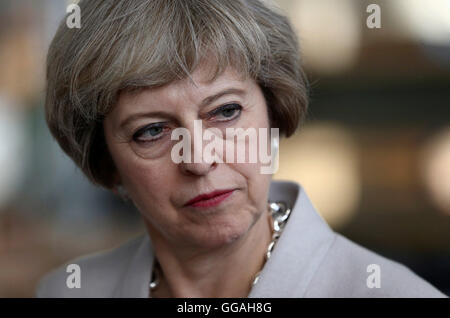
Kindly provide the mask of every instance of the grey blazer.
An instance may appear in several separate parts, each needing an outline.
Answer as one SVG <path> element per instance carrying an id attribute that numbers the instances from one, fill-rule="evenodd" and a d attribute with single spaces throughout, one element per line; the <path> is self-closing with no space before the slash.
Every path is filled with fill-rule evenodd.
<path id="1" fill-rule="evenodd" d="M 295 183 L 273 181 L 270 188 L 269 200 L 274 201 L 285 201 L 293 208 L 288 222 L 270 258 L 265 265 L 258 282 L 250 292 L 249 297 L 418 297 L 446 297 L 445 295 L 401 264 L 389 260 L 354 243 L 332 230 L 318 214 L 301 186 Z M 66 265 L 52 271 L 41 279 L 36 292 L 37 297 L 152 297 L 149 293 L 149 284 L 153 261 L 153 250 L 148 235 L 142 235 L 117 248 L 86 256 L 73 260 L 66 264 L 77 264 L 80 268 L 80 288 L 69 288 L 66 282 L 69 275 L 66 271 Z M 374 274 L 379 275 L 379 284 L 373 284 Z M 371 269 L 370 264 L 375 264 L 378 270 Z"/>

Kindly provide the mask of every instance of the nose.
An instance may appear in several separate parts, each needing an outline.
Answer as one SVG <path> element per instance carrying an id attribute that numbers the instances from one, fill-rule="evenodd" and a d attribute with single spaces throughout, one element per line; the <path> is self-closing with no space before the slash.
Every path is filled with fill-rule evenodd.
<path id="1" fill-rule="evenodd" d="M 202 176 L 206 175 L 217 167 L 218 163 L 214 160 L 206 160 L 203 153 L 206 143 L 203 139 L 203 131 L 201 125 L 196 120 L 194 124 L 194 129 L 189 129 L 190 132 L 194 131 L 193 132 L 191 140 L 190 151 L 191 151 L 190 158 L 188 162 L 183 161 L 178 164 L 180 170 L 184 175 L 195 176 Z M 181 154 L 182 156 L 182 149 Z"/>
<path id="2" fill-rule="evenodd" d="M 195 176 L 205 176 L 217 166 L 217 162 L 209 163 L 204 162 L 194 163 L 196 162 L 188 163 L 183 162 L 179 164 L 179 167 L 181 171 L 184 175 Z"/>

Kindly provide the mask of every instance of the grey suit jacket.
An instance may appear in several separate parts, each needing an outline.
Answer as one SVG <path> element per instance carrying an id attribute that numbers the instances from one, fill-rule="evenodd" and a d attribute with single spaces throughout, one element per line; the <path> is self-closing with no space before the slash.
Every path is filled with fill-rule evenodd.
<path id="1" fill-rule="evenodd" d="M 278 182 L 272 181 L 269 198 L 272 201 L 285 201 L 293 208 L 286 226 L 260 276 L 259 281 L 250 292 L 249 297 L 434 297 L 446 297 L 442 293 L 401 264 L 389 260 L 354 243 L 333 231 L 318 214 L 301 186 L 291 182 Z M 65 284 L 70 273 L 66 273 L 66 266 L 62 266 L 46 275 L 40 282 L 37 289 L 36 297 L 149 297 L 149 285 L 153 261 L 153 250 L 148 235 L 142 235 L 115 249 L 79 258 L 67 263 L 79 265 L 81 270 L 80 288 L 70 288 Z M 376 264 L 376 271 L 368 270 L 370 264 Z M 378 281 L 373 275 L 379 275 L 378 285 L 373 283 Z"/>

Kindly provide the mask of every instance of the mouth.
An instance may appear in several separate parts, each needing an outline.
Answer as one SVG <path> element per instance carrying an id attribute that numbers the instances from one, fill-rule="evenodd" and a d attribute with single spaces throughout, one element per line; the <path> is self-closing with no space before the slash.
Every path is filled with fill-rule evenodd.
<path id="1" fill-rule="evenodd" d="M 234 192 L 234 189 L 228 189 L 226 190 L 219 190 L 197 196 L 187 202 L 184 206 L 197 207 L 210 207 L 218 205 L 227 198 Z"/>

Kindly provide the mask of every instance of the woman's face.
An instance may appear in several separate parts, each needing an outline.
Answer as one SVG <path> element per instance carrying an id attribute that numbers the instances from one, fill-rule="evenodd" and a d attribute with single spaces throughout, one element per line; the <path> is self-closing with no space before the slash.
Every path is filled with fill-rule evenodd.
<path id="1" fill-rule="evenodd" d="M 266 102 L 260 88 L 253 79 L 242 79 L 231 67 L 211 82 L 207 81 L 210 74 L 206 66 L 201 66 L 192 75 L 194 83 L 186 79 L 180 80 L 161 87 L 144 90 L 136 93 L 122 93 L 117 104 L 104 121 L 104 129 L 106 141 L 118 173 L 117 178 L 127 191 L 129 196 L 143 216 L 151 234 L 159 236 L 179 246 L 197 246 L 205 248 L 211 248 L 230 243 L 248 232 L 266 209 L 269 186 L 271 175 L 260 173 L 260 163 L 243 163 L 229 162 L 224 156 L 223 163 L 191 162 L 176 163 L 171 159 L 172 147 L 180 141 L 171 139 L 171 133 L 175 128 L 184 127 L 189 131 L 194 142 L 194 120 L 201 120 L 203 131 L 208 128 L 218 128 L 226 137 L 226 128 L 255 128 L 258 133 L 259 128 L 270 129 Z M 202 194 L 209 194 L 215 191 L 227 191 L 210 200 L 189 204 L 192 199 Z M 208 142 L 203 140 L 203 144 L 193 142 L 191 153 L 200 153 Z M 248 156 L 249 147 L 247 143 L 246 152 Z"/>

